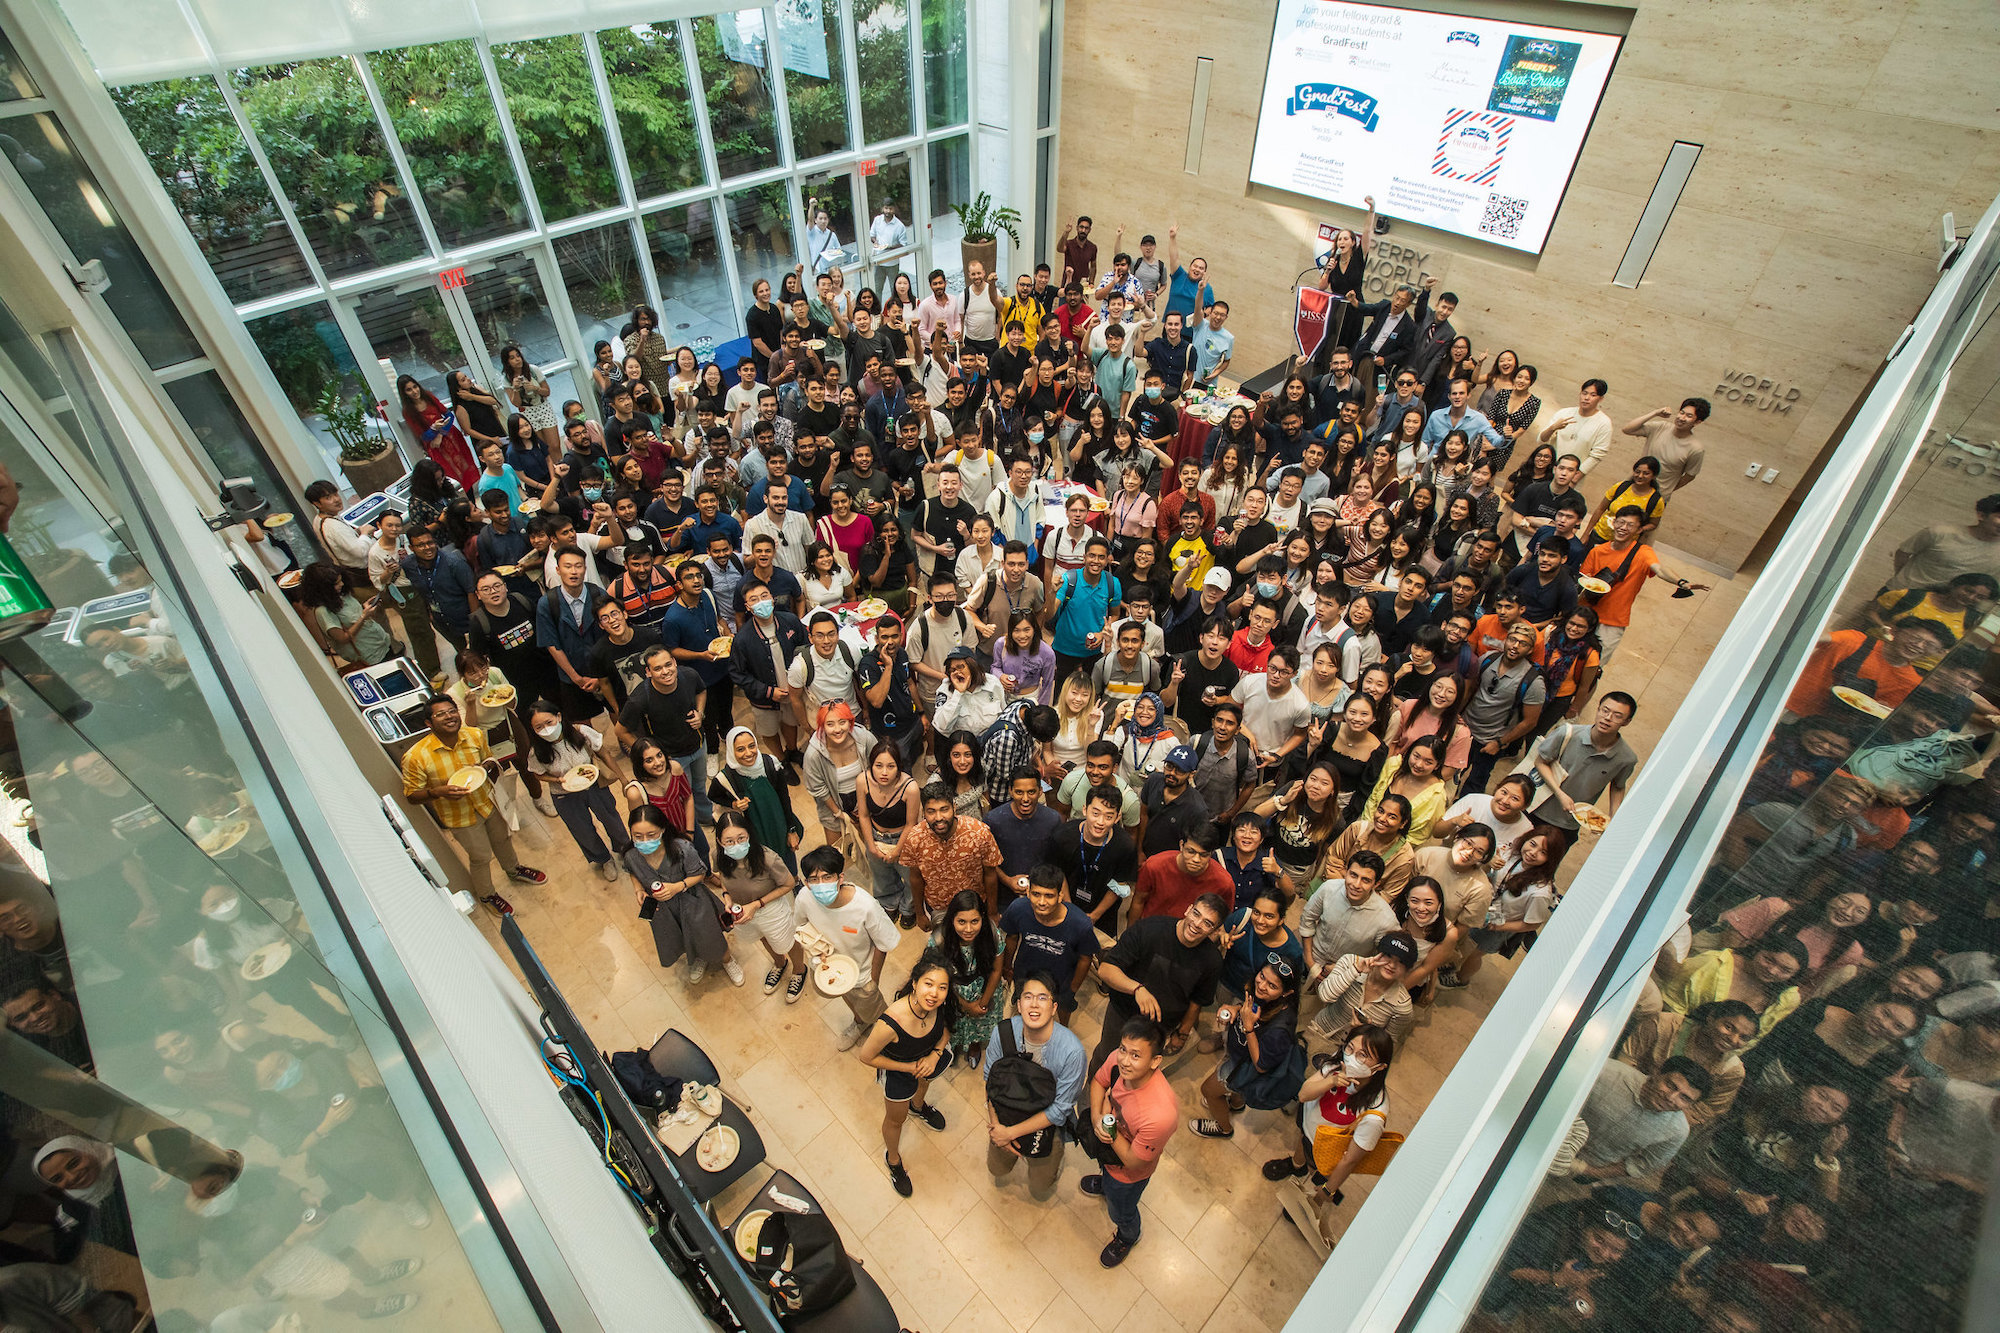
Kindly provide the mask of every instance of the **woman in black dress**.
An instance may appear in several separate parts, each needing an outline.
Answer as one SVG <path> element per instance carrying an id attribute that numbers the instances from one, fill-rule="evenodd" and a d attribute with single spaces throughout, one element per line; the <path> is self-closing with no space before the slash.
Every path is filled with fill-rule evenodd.
<path id="1" fill-rule="evenodd" d="M 470 440 L 475 457 L 482 446 L 489 441 L 506 445 L 504 422 L 497 399 L 479 386 L 466 370 L 456 370 L 447 377 L 447 385 L 454 411 Z"/>
<path id="2" fill-rule="evenodd" d="M 888 1172 L 896 1192 L 906 1198 L 913 1194 L 913 1187 L 898 1147 L 904 1122 L 913 1114 L 933 1131 L 944 1132 L 947 1123 L 942 1112 L 924 1101 L 930 1082 L 951 1060 L 948 1041 L 957 1017 L 951 971 L 944 957 L 934 949 L 927 949 L 913 968 L 908 980 L 872 1027 L 857 1053 L 862 1062 L 878 1070 L 886 1104 L 881 1129 Z"/>
<path id="3" fill-rule="evenodd" d="M 1376 214 L 1374 200 L 1371 194 L 1364 199 L 1369 211 L 1364 227 L 1359 234 L 1344 228 L 1335 232 L 1332 250 L 1321 266 L 1317 286 L 1332 294 L 1333 300 L 1324 341 L 1314 359 L 1316 365 L 1324 365 L 1335 347 L 1352 347 L 1364 331 L 1364 317 L 1349 302 L 1350 295 L 1358 303 L 1363 297 L 1362 288 L 1367 262 L 1375 240 Z"/>

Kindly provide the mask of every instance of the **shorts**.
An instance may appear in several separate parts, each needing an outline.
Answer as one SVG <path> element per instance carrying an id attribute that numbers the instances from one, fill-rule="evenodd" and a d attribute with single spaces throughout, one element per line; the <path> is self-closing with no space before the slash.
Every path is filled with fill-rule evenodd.
<path id="1" fill-rule="evenodd" d="M 878 1080 L 882 1085 L 886 1102 L 908 1102 L 916 1096 L 919 1080 L 916 1075 L 901 1071 L 886 1071 L 878 1071 Z M 939 1047 L 940 1058 L 932 1078 L 942 1075 L 953 1063 L 954 1053 L 947 1044 Z"/>
<path id="2" fill-rule="evenodd" d="M 751 727 L 754 734 L 762 740 L 778 736 L 782 727 L 796 725 L 796 711 L 790 699 L 774 707 L 752 706 L 751 711 Z"/>
<path id="3" fill-rule="evenodd" d="M 782 955 L 791 951 L 795 938 L 794 896 L 787 894 L 779 897 L 757 909 L 750 917 L 732 928 L 739 939 L 761 939 L 775 952 Z"/>

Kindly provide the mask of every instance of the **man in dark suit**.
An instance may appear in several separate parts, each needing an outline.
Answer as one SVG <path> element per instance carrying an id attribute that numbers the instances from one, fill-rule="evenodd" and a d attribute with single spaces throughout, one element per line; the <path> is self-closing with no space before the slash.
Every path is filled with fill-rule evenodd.
<path id="1" fill-rule="evenodd" d="M 1390 363 L 1395 370 L 1408 369 L 1416 374 L 1420 384 L 1426 384 L 1446 355 L 1454 338 L 1458 336 L 1449 319 L 1459 301 L 1456 294 L 1448 291 L 1439 293 L 1433 306 L 1431 289 L 1436 286 L 1437 278 L 1426 276 L 1422 279 L 1423 291 L 1413 312 L 1414 334 L 1409 350 L 1401 361 Z"/>
<path id="2" fill-rule="evenodd" d="M 1416 326 L 1421 316 L 1411 312 L 1411 307 L 1420 303 L 1416 289 L 1407 284 L 1398 284 L 1386 300 L 1369 303 L 1356 302 L 1353 309 L 1370 321 L 1352 349 L 1358 374 L 1372 380 L 1375 366 L 1395 366 L 1407 355 L 1414 342 Z"/>
<path id="3" fill-rule="evenodd" d="M 798 785 L 797 766 L 804 759 L 800 747 L 800 726 L 811 727 L 812 720 L 803 717 L 777 659 L 787 668 L 809 642 L 802 622 L 787 610 L 778 609 L 768 584 L 747 577 L 739 594 L 749 615 L 733 638 L 728 672 L 734 685 L 752 705 L 752 728 L 762 745 L 785 761 L 787 782 Z"/>

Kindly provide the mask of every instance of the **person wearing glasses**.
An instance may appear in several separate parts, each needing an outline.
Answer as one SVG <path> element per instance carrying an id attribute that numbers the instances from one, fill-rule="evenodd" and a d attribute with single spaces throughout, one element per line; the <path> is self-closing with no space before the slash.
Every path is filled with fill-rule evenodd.
<path id="1" fill-rule="evenodd" d="M 1303 1067 L 1291 1065 L 1298 1021 L 1298 970 L 1277 952 L 1267 952 L 1239 1003 L 1218 1009 L 1213 1026 L 1225 1049 L 1219 1066 L 1203 1081 L 1198 1092 L 1207 1116 L 1189 1119 L 1189 1130 L 1203 1138 L 1233 1138 L 1232 1112 L 1237 1109 L 1278 1110 L 1297 1099 Z"/>
<path id="2" fill-rule="evenodd" d="M 1278 968 L 1282 976 L 1299 986 L 1307 971 L 1302 938 L 1283 923 L 1292 899 L 1277 886 L 1270 883 L 1255 892 L 1248 903 L 1230 915 L 1215 939 L 1225 955 L 1220 985 L 1226 1002 L 1237 1001 L 1248 995 L 1259 968 L 1268 965 Z M 1200 1046 L 1205 1053 L 1218 1049 L 1219 1040 L 1205 1037 Z"/>
<path id="3" fill-rule="evenodd" d="M 1369 446 L 1394 437 L 1402 423 L 1405 412 L 1411 410 L 1420 411 L 1428 421 L 1429 410 L 1422 397 L 1420 380 L 1408 370 L 1399 372 L 1390 383 L 1390 393 L 1377 399 L 1365 441 Z"/>

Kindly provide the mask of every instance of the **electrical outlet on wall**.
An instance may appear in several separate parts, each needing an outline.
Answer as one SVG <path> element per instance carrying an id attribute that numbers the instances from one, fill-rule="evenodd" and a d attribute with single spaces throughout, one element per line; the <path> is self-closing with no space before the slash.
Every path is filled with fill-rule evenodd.
<path id="1" fill-rule="evenodd" d="M 1758 474 L 1761 467 L 1760 462 L 1753 461 L 1748 464 L 1744 476 L 1751 478 L 1755 478 Z"/>
<path id="2" fill-rule="evenodd" d="M 1773 483 L 1779 474 L 1779 469 L 1776 467 L 1769 467 L 1764 470 L 1760 478 L 1761 482 L 1768 485 Z"/>

